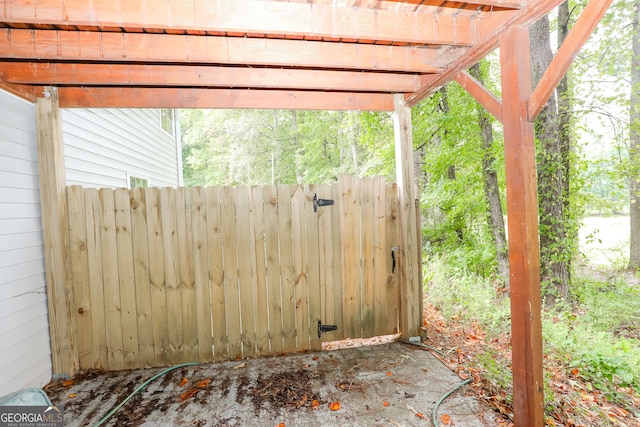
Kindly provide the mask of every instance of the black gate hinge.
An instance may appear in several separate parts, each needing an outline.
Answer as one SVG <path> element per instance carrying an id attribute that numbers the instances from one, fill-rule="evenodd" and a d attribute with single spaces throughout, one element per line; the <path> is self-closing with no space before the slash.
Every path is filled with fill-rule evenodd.
<path id="1" fill-rule="evenodd" d="M 318 320 L 318 338 L 321 338 L 323 332 L 337 331 L 337 325 L 323 325 L 321 321 L 322 320 Z"/>
<path id="2" fill-rule="evenodd" d="M 334 200 L 328 199 L 319 199 L 315 193 L 314 192 L 313 204 L 314 208 L 314 212 L 317 212 L 317 208 L 319 207 L 332 205 L 334 204 Z"/>

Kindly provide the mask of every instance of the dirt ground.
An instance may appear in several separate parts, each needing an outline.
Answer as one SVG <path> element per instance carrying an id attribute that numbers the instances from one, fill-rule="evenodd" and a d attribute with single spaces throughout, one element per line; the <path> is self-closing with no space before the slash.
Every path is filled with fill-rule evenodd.
<path id="1" fill-rule="evenodd" d="M 155 380 L 125 405 L 104 424 L 111 426 L 378 426 L 430 426 L 433 409 L 438 399 L 463 381 L 422 347 L 396 342 L 297 355 L 195 365 L 177 369 Z M 148 379 L 161 372 L 161 368 L 115 372 L 82 372 L 71 381 L 59 381 L 49 384 L 45 389 L 54 404 L 64 405 L 65 426 L 94 425 L 115 406 Z M 436 419 L 440 426 L 476 427 L 496 425 L 491 412 L 484 409 L 475 398 L 466 396 L 464 386 L 446 399 L 439 408 Z"/>

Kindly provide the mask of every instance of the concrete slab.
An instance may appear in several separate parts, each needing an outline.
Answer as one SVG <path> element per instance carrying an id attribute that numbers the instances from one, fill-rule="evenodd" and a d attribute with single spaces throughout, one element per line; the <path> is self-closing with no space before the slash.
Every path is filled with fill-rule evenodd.
<path id="1" fill-rule="evenodd" d="M 436 402 L 448 391 L 462 381 L 428 352 L 414 346 L 398 343 L 387 344 L 296 355 L 204 364 L 177 369 L 152 381 L 103 425 L 117 426 L 276 426 L 282 423 L 288 426 L 431 426 L 431 414 Z M 65 409 L 65 424 L 71 427 L 94 425 L 115 406 L 147 380 L 163 370 L 158 368 L 116 372 L 89 372 L 77 374 L 72 385 L 65 387 L 61 380 L 44 387 L 54 404 L 63 404 Z M 477 400 L 458 390 L 441 405 L 438 414 L 448 414 L 456 427 L 480 427 L 485 425 L 478 415 L 482 410 Z M 341 408 L 335 412 L 329 408 L 330 402 L 339 402 Z"/>

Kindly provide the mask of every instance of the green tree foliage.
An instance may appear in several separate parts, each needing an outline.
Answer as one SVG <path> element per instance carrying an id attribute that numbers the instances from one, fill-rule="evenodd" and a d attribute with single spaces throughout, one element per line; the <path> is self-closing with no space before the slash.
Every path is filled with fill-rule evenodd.
<path id="1" fill-rule="evenodd" d="M 388 113 L 368 113 L 324 111 L 258 110 L 185 110 L 180 114 L 183 145 L 183 166 L 186 185 L 213 185 L 318 183 L 335 182 L 340 173 L 349 173 L 359 175 L 384 175 L 391 179 L 394 175 L 393 136 L 391 117 Z"/>
<path id="2" fill-rule="evenodd" d="M 495 246 L 487 218 L 488 207 L 484 191 L 482 158 L 483 154 L 482 139 L 476 110 L 481 107 L 458 85 L 453 82 L 416 107 L 413 112 L 413 128 L 414 145 L 420 152 L 420 164 L 424 183 L 421 189 L 421 200 L 423 211 L 423 241 L 428 253 L 444 254 L 460 267 L 486 276 L 495 273 Z M 500 180 L 504 184 L 502 142 L 501 135 L 496 135 L 493 154 L 498 160 L 495 165 Z M 487 86 L 493 83 L 488 79 Z M 486 62 L 488 68 L 492 63 Z"/>

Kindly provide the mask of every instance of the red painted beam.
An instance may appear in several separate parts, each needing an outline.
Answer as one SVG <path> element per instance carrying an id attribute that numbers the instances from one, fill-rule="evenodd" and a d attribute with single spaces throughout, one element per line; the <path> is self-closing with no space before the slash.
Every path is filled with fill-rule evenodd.
<path id="1" fill-rule="evenodd" d="M 188 31 L 246 34 L 311 36 L 336 40 L 350 39 L 360 41 L 395 43 L 400 42 L 422 44 L 471 45 L 475 40 L 476 17 L 472 15 L 428 14 L 403 10 L 388 10 L 365 7 L 343 7 L 334 5 L 305 2 L 294 2 L 227 0 L 221 1 L 201 0 L 179 1 L 123 0 L 40 0 L 36 2 L 21 0 L 4 0 L 0 12 L 0 22 L 14 23 L 43 24 L 57 26 L 80 26 L 145 29 L 155 31 L 171 30 L 178 33 Z M 519 2 L 512 0 L 495 0 L 488 2 L 510 5 Z"/>
<path id="2" fill-rule="evenodd" d="M 449 64 L 437 75 L 426 75 L 422 77 L 422 88 L 414 93 L 408 95 L 406 101 L 408 106 L 413 107 L 423 99 L 433 93 L 440 87 L 449 82 L 459 70 L 468 68 L 483 58 L 498 46 L 501 34 L 509 28 L 516 25 L 528 26 L 546 14 L 564 0 L 530 0 L 518 10 L 506 10 L 487 13 L 485 18 L 480 24 L 478 42 L 473 49 Z"/>
<path id="3" fill-rule="evenodd" d="M 540 272 L 538 233 L 538 214 L 534 126 L 528 119 L 527 104 L 532 90 L 530 61 L 529 32 L 527 26 L 515 26 L 504 32 L 500 39 L 504 132 L 510 273 L 510 288 L 512 344 L 513 398 L 515 425 L 519 427 L 539 427 L 544 425 L 541 307 Z"/>
<path id="4" fill-rule="evenodd" d="M 460 71 L 454 77 L 457 82 L 483 106 L 488 111 L 498 120 L 502 123 L 503 111 L 502 101 L 499 99 L 468 73 L 465 71 Z"/>
<path id="5" fill-rule="evenodd" d="M 390 46 L 258 38 L 131 33 L 10 29 L 2 28 L 0 32 L 0 57 L 8 59 L 94 62 L 132 62 L 190 64 L 217 64 L 286 67 L 321 68 L 411 72 L 437 72 L 463 52 L 463 48 L 449 48 L 444 51 L 434 47 Z"/>
<path id="6" fill-rule="evenodd" d="M 60 106 L 64 108 L 218 108 L 328 110 L 394 111 L 393 94 L 348 93 L 342 92 L 319 92 L 260 90 L 172 88 L 70 87 L 58 87 Z"/>
<path id="7" fill-rule="evenodd" d="M 405 92 L 418 89 L 419 75 L 370 72 L 312 70 L 270 68 L 227 67 L 200 65 L 163 65 L 80 63 L 0 62 L 0 77 L 9 83 L 78 86 L 139 86 L 188 87 L 211 87 L 256 88 L 366 92 Z"/>

